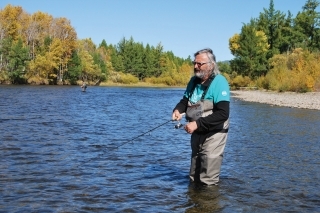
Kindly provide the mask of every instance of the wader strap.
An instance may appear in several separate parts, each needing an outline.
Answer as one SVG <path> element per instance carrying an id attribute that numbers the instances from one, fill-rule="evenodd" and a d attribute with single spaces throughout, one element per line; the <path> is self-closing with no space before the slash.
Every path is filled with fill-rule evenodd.
<path id="1" fill-rule="evenodd" d="M 203 100 L 211 84 L 215 77 L 215 75 L 211 75 L 209 79 L 209 83 L 202 95 L 200 100 Z M 188 97 L 188 101 L 190 101 L 191 96 L 192 96 L 196 86 L 195 82 L 196 80 L 196 78 L 193 82 L 193 86 L 191 91 Z"/>

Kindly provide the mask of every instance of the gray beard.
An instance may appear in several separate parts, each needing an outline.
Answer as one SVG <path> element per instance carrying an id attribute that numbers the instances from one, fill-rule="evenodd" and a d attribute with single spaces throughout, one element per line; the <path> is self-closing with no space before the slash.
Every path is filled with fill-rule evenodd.
<path id="1" fill-rule="evenodd" d="M 199 72 L 195 73 L 195 76 L 201 79 L 204 77 L 205 77 L 206 73 L 206 71 L 200 70 Z"/>
<path id="2" fill-rule="evenodd" d="M 195 73 L 195 76 L 201 79 L 204 79 L 202 78 L 206 77 L 206 75 L 210 75 L 214 72 L 212 71 L 200 70 L 199 72 Z"/>

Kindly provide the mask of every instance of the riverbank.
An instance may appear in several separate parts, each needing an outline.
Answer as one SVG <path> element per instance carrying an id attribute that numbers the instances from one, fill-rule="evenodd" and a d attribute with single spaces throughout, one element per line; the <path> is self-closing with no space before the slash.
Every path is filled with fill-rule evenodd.
<path id="1" fill-rule="evenodd" d="M 285 92 L 281 93 L 277 92 L 263 91 L 258 90 L 250 91 L 240 91 L 231 91 L 232 97 L 238 98 L 245 101 L 251 102 L 255 102 L 279 106 L 295 108 L 299 108 L 312 109 L 320 110 L 320 92 L 297 93 L 291 92 Z"/>
<path id="2" fill-rule="evenodd" d="M 141 82 L 130 84 L 116 83 L 108 81 L 109 82 L 102 82 L 98 85 L 100 86 L 104 86 L 117 87 L 143 87 L 156 88 L 160 87 L 173 88 L 185 88 L 185 85 L 181 86 L 169 86 L 165 84 L 154 84 L 143 82 Z"/>

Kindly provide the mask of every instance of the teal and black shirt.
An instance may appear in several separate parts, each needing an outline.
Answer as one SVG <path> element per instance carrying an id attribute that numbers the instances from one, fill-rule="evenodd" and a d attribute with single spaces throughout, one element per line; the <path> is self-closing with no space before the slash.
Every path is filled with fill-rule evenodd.
<path id="1" fill-rule="evenodd" d="M 214 78 L 210 85 L 209 79 L 202 84 L 200 79 L 195 76 L 191 78 L 188 84 L 183 97 L 173 110 L 177 110 L 181 113 L 186 112 L 189 100 L 193 104 L 200 100 L 205 90 L 209 87 L 204 97 L 205 100 L 209 100 L 213 102 L 213 113 L 205 117 L 201 117 L 196 121 L 197 123 L 198 129 L 204 130 L 206 132 L 214 131 L 218 131 L 223 128 L 224 123 L 229 117 L 230 93 L 229 85 L 226 79 L 223 75 L 219 74 L 214 77 Z"/>
<path id="2" fill-rule="evenodd" d="M 229 85 L 227 81 L 224 76 L 219 74 L 215 76 L 213 81 L 208 89 L 204 98 L 206 100 L 212 100 L 214 104 L 215 104 L 221 101 L 230 101 L 230 94 Z M 190 97 L 189 101 L 194 104 L 195 103 L 200 100 L 201 97 L 210 82 L 204 82 L 204 84 L 201 84 L 200 79 L 194 76 L 195 77 L 192 77 L 188 84 L 185 92 L 184 95 L 186 98 Z M 192 90 L 194 92 L 191 94 Z"/>

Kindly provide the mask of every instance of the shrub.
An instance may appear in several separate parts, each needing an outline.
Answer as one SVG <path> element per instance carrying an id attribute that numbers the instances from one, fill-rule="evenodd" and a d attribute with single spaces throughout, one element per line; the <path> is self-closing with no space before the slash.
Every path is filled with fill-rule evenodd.
<path id="1" fill-rule="evenodd" d="M 7 72 L 3 71 L 1 71 L 0 74 L 0 83 L 6 82 L 10 82 L 10 79 Z"/>
<path id="2" fill-rule="evenodd" d="M 244 77 L 240 75 L 236 76 L 232 81 L 232 86 L 237 87 L 235 88 L 242 87 L 246 87 L 250 85 L 251 83 L 251 79 L 247 76 Z"/>
<path id="3" fill-rule="evenodd" d="M 26 81 L 30 84 L 37 85 L 49 85 L 49 80 L 45 78 L 37 77 L 39 76 L 34 76 L 30 78 Z"/>
<path id="4" fill-rule="evenodd" d="M 139 79 L 131 74 L 126 74 L 120 73 L 120 78 L 119 83 L 127 84 L 131 84 L 138 83 L 139 81 Z"/>
<path id="5" fill-rule="evenodd" d="M 262 76 L 258 78 L 255 80 L 255 85 L 259 88 L 267 89 L 268 91 L 269 87 L 269 84 L 265 76 Z"/>
<path id="6" fill-rule="evenodd" d="M 111 81 L 114 83 L 119 83 L 121 79 L 121 76 L 119 72 L 110 72 L 109 79 Z"/>

